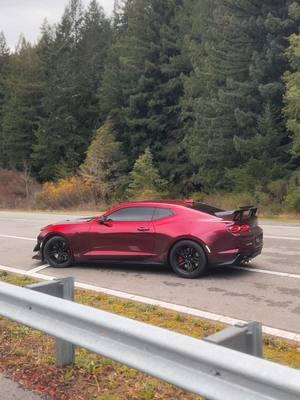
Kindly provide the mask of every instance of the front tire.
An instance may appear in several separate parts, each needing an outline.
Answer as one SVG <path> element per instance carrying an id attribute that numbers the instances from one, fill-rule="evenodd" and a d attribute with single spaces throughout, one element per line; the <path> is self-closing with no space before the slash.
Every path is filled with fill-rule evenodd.
<path id="1" fill-rule="evenodd" d="M 206 255 L 202 247 L 197 243 L 193 241 L 187 240 L 182 240 L 174 245 L 170 253 L 169 261 L 172 268 L 175 273 L 181 277 L 189 279 L 193 279 L 197 278 L 201 276 L 205 273 L 208 264 Z"/>
<path id="2" fill-rule="evenodd" d="M 69 244 L 65 238 L 61 236 L 54 236 L 47 241 L 44 247 L 43 252 L 44 258 L 49 265 L 55 268 L 66 268 L 71 266 L 73 262 L 73 256 Z"/>

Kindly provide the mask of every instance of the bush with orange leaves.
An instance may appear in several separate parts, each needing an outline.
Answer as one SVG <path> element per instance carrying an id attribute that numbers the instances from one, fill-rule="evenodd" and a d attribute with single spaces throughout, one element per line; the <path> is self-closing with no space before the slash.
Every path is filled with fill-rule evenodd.
<path id="1" fill-rule="evenodd" d="M 75 176 L 70 178 L 61 180 L 56 183 L 49 182 L 44 184 L 41 193 L 37 196 L 36 207 L 43 209 L 61 209 L 81 207 L 89 208 L 95 206 L 96 201 L 95 188 L 92 182 L 79 176 Z"/>

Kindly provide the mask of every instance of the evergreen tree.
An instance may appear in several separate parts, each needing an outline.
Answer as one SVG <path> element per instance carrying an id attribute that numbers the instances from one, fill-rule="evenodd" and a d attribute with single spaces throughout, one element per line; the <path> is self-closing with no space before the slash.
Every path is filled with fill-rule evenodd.
<path id="1" fill-rule="evenodd" d="M 82 161 L 85 152 L 90 142 L 92 134 L 100 124 L 99 117 L 97 92 L 101 83 L 107 49 L 110 44 L 110 25 L 97 1 L 92 1 L 87 11 L 83 10 L 80 0 L 72 0 L 66 9 L 60 24 L 56 28 L 54 37 L 51 37 L 51 33 L 47 27 L 44 31 L 40 46 L 40 56 L 43 61 L 42 67 L 45 78 L 43 112 L 43 116 L 40 120 L 39 127 L 36 133 L 37 140 L 32 157 L 36 168 L 41 179 L 46 180 L 57 178 L 63 178 L 75 172 Z"/>
<path id="2" fill-rule="evenodd" d="M 4 151 L 4 147 L 3 126 L 2 128 L 3 120 L 3 113 L 5 93 L 5 79 L 6 79 L 5 75 L 6 71 L 5 69 L 8 64 L 10 52 L 6 42 L 6 40 L 3 32 L 0 32 L 0 167 L 5 165 L 4 164 L 5 155 Z"/>
<path id="3" fill-rule="evenodd" d="M 249 152 L 243 146 L 250 147 L 254 140 L 258 139 L 257 147 L 262 136 L 266 137 L 271 133 L 258 131 L 262 128 L 259 121 L 271 105 L 272 111 L 268 118 L 272 116 L 273 120 L 269 122 L 271 126 L 277 126 L 272 135 L 274 142 L 278 143 L 282 154 L 272 154 L 273 146 L 268 151 L 250 156 L 258 161 L 266 157 L 274 163 L 280 162 L 282 166 L 287 163 L 286 150 L 288 138 L 281 115 L 284 88 L 281 76 L 288 66 L 285 53 L 287 45 L 286 37 L 296 29 L 296 25 L 289 15 L 289 7 L 293 1 L 269 1 L 227 0 L 215 1 L 202 0 L 195 6 L 201 8 L 195 13 L 194 22 L 195 30 L 192 49 L 193 73 L 186 82 L 185 113 L 188 134 L 187 139 L 192 161 L 197 171 L 194 177 L 194 181 L 208 191 L 227 188 L 232 185 L 232 175 L 229 171 L 238 168 L 248 170 L 253 164 L 248 156 Z M 255 169 L 251 173 L 255 177 Z"/>
<path id="4" fill-rule="evenodd" d="M 293 154 L 300 162 L 300 36 L 295 34 L 291 38 L 291 46 L 288 53 L 291 66 L 294 72 L 286 74 L 286 79 L 287 91 L 285 99 L 286 101 L 285 113 L 287 117 L 287 121 L 288 129 L 292 132 L 293 136 Z"/>
<path id="5" fill-rule="evenodd" d="M 160 198 L 166 194 L 167 186 L 168 185 L 167 181 L 161 178 L 158 169 L 154 166 L 153 159 L 151 152 L 148 147 L 143 154 L 135 161 L 134 167 L 130 175 L 130 180 L 128 188 L 126 193 L 128 198 L 137 199 Z"/>
<path id="6" fill-rule="evenodd" d="M 81 2 L 77 0 L 72 0 L 66 9 L 60 23 L 56 28 L 54 41 L 49 42 L 49 37 L 44 38 L 44 43 L 48 41 L 50 47 L 44 46 L 42 51 L 46 52 L 40 57 L 49 59 L 49 63 L 44 72 L 47 77 L 44 88 L 45 92 L 43 113 L 44 117 L 40 119 L 39 127 L 36 134 L 37 140 L 32 157 L 35 166 L 41 179 L 46 180 L 56 178 L 63 178 L 74 172 L 80 161 L 80 152 L 84 152 L 83 141 L 76 116 L 76 110 L 81 104 L 80 93 L 77 89 L 78 83 L 78 71 L 79 65 L 76 50 L 82 37 L 81 30 L 83 23 L 83 12 Z M 49 36 L 47 31 L 43 33 Z M 47 68 L 51 65 L 52 69 Z"/>
<path id="7" fill-rule="evenodd" d="M 8 46 L 6 40 L 5 36 L 3 32 L 0 32 L 0 72 L 2 71 L 3 67 L 7 64 L 9 57 L 10 51 Z"/>
<path id="8" fill-rule="evenodd" d="M 286 101 L 285 114 L 287 118 L 287 126 L 293 135 L 293 146 L 292 153 L 296 158 L 298 167 L 300 160 L 300 38 L 299 34 L 294 34 L 290 39 L 290 47 L 288 51 L 288 56 L 292 70 L 291 72 L 286 74 L 285 79 L 287 90 L 285 100 Z M 295 2 L 290 6 L 290 14 L 293 19 L 299 23 L 300 19 L 300 5 Z"/>
<path id="9" fill-rule="evenodd" d="M 114 36 L 116 37 L 120 37 L 125 31 L 126 33 L 127 23 L 127 9 L 132 1 L 133 0 L 114 0 L 113 17 L 113 28 Z"/>
<path id="10" fill-rule="evenodd" d="M 114 199 L 121 199 L 123 195 L 126 182 L 126 174 L 128 166 L 127 161 L 122 150 L 121 143 L 117 142 L 115 138 L 112 123 L 108 120 L 97 132 L 95 137 L 89 147 L 87 153 L 85 162 L 81 165 L 80 170 L 81 175 L 90 182 L 91 182 L 95 190 L 97 198 L 109 204 Z"/>
<path id="11" fill-rule="evenodd" d="M 22 37 L 15 53 L 10 57 L 10 61 L 6 68 L 4 87 L 5 93 L 3 111 L 2 130 L 3 140 L 2 147 L 5 164 L 15 168 L 23 168 L 24 164 L 29 165 L 31 156 L 32 149 L 35 139 L 34 133 L 37 126 L 40 110 L 41 93 L 39 85 L 39 77 L 38 64 L 36 50 Z"/>
<path id="12" fill-rule="evenodd" d="M 139 154 L 149 146 L 159 164 L 164 176 L 183 186 L 184 180 L 181 162 L 186 160 L 182 143 L 183 137 L 180 117 L 181 111 L 180 100 L 183 95 L 183 75 L 189 72 L 190 68 L 188 58 L 182 56 L 182 40 L 180 14 L 183 13 L 181 0 L 170 0 L 162 2 L 157 0 L 136 0 L 128 3 L 125 12 L 125 33 L 114 44 L 112 49 L 110 67 L 106 70 L 101 98 L 102 110 L 110 113 L 116 125 L 119 138 L 124 144 L 130 158 L 131 165 Z"/>

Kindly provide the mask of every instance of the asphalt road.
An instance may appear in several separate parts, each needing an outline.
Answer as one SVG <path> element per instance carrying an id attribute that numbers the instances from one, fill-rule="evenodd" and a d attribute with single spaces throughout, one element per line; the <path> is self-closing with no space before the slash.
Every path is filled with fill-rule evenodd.
<path id="1" fill-rule="evenodd" d="M 39 400 L 42 398 L 30 392 L 23 389 L 16 383 L 12 381 L 7 379 L 0 375 L 0 390 L 1 396 L 0 394 L 1 399 L 6 400 Z"/>
<path id="2" fill-rule="evenodd" d="M 185 280 L 174 275 L 170 268 L 154 266 L 94 264 L 86 265 L 79 265 L 69 269 L 58 270 L 46 266 L 40 272 L 45 275 L 60 277 L 73 275 L 80 282 L 151 298 L 175 304 L 189 307 L 237 319 L 248 320 L 257 320 L 270 327 L 300 334 L 300 223 L 283 223 L 263 221 L 260 225 L 264 228 L 265 242 L 264 253 L 245 268 L 232 268 L 228 267 L 214 268 L 203 278 L 195 280 Z M 35 243 L 35 239 L 41 227 L 46 225 L 73 216 L 50 214 L 38 214 L 11 212 L 0 212 L 0 265 L 28 271 L 38 268 L 41 264 L 32 260 L 32 250 Z"/>

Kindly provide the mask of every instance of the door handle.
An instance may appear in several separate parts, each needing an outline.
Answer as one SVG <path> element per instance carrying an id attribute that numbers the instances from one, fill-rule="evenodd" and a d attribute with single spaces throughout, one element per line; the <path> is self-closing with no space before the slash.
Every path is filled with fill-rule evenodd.
<path id="1" fill-rule="evenodd" d="M 145 227 L 141 227 L 137 229 L 139 230 L 137 231 L 144 232 L 150 231 L 150 228 Z"/>

